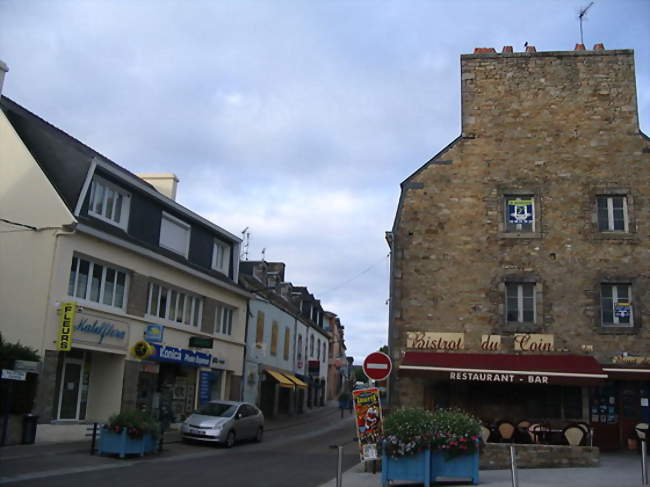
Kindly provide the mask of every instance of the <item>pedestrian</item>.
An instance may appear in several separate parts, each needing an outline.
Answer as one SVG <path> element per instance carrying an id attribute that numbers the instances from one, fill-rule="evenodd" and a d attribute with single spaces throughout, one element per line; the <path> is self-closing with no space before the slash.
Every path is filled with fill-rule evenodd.
<path id="1" fill-rule="evenodd" d="M 342 391 L 344 392 L 341 392 L 338 399 L 340 412 L 340 417 L 343 418 L 344 416 L 344 411 L 349 407 L 350 399 L 350 394 L 346 391 Z"/>

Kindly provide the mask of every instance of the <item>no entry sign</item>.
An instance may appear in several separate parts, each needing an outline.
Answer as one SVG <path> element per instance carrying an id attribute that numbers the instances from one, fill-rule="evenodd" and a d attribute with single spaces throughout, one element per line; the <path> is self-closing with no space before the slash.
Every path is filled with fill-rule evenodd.
<path id="1" fill-rule="evenodd" d="M 390 373 L 392 369 L 392 364 L 389 356 L 381 352 L 373 352 L 366 357 L 363 364 L 363 371 L 368 378 L 378 381 L 384 380 Z"/>

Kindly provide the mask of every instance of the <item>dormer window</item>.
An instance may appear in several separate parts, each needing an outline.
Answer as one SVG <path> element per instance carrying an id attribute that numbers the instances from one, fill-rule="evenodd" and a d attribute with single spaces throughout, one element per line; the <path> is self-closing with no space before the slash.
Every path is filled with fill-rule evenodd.
<path id="1" fill-rule="evenodd" d="M 129 212 L 131 195 L 122 189 L 98 176 L 94 176 L 91 185 L 88 210 L 89 215 L 126 230 L 128 225 Z"/>
<path id="2" fill-rule="evenodd" d="M 230 246 L 223 242 L 219 240 L 215 239 L 213 246 L 212 265 L 213 269 L 225 274 L 228 274 L 229 269 L 230 257 Z"/>
<path id="3" fill-rule="evenodd" d="M 190 233 L 191 226 L 167 213 L 163 212 L 162 217 L 159 244 L 162 247 L 179 254 L 187 258 L 189 250 Z"/>

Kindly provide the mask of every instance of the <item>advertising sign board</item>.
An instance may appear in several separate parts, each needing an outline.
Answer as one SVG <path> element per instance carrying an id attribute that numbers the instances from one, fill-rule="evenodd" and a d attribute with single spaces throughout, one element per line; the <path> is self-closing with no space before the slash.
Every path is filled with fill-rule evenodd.
<path id="1" fill-rule="evenodd" d="M 73 323 L 77 307 L 75 302 L 63 302 L 59 311 L 59 327 L 56 342 L 56 351 L 70 351 L 72 347 Z"/>
<path id="2" fill-rule="evenodd" d="M 379 391 L 376 387 L 368 389 L 362 389 L 353 391 L 353 396 L 355 416 L 361 461 L 378 460 L 378 444 L 380 436 L 383 431 L 383 422 Z"/>

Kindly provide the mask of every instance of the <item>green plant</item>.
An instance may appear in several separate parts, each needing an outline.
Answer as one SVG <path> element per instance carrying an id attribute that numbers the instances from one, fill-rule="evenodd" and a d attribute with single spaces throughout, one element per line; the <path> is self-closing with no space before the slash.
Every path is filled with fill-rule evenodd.
<path id="1" fill-rule="evenodd" d="M 479 447 L 480 429 L 480 421 L 470 414 L 458 409 L 440 409 L 433 412 L 420 408 L 403 408 L 392 413 L 384 422 L 384 433 L 382 437 L 382 446 L 388 454 L 393 457 L 412 455 L 426 448 L 443 451 L 448 458 L 473 452 Z"/>
<path id="2" fill-rule="evenodd" d="M 128 435 L 133 438 L 137 438 L 141 437 L 145 434 L 149 434 L 156 438 L 158 437 L 160 430 L 160 424 L 148 413 L 140 410 L 130 409 L 111 416 L 103 428 L 119 433 L 126 429 Z"/>

